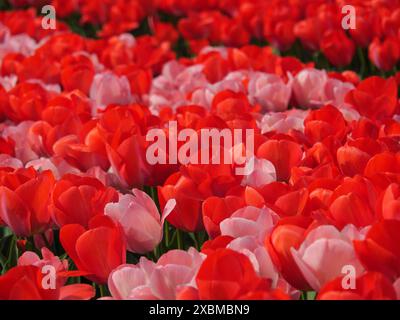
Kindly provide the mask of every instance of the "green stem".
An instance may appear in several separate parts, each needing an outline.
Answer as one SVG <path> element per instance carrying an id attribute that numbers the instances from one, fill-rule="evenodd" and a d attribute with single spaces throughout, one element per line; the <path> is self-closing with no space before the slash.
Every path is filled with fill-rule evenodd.
<path id="1" fill-rule="evenodd" d="M 165 221 L 164 224 L 164 229 L 165 245 L 166 249 L 168 249 L 169 245 L 169 225 L 167 221 Z"/>
<path id="2" fill-rule="evenodd" d="M 178 228 L 176 231 L 177 237 L 177 241 L 178 249 L 183 249 L 183 244 L 181 231 Z"/>
<path id="3" fill-rule="evenodd" d="M 153 252 L 155 260 L 157 261 L 159 258 L 159 252 L 158 247 L 159 246 L 155 247 Z"/>
<path id="4" fill-rule="evenodd" d="M 107 290 L 106 285 L 99 285 L 100 297 L 103 297 L 107 295 Z"/>

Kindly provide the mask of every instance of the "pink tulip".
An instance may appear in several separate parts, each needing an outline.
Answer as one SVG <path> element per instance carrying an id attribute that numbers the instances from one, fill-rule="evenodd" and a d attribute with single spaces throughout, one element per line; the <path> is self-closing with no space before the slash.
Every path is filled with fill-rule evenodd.
<path id="1" fill-rule="evenodd" d="M 265 159 L 260 159 L 253 157 L 249 163 L 254 167 L 246 167 L 250 170 L 245 172 L 252 172 L 245 176 L 242 181 L 242 185 L 249 186 L 254 188 L 258 188 L 270 183 L 276 181 L 276 171 L 274 165 L 269 161 Z"/>
<path id="2" fill-rule="evenodd" d="M 46 266 L 53 266 L 57 273 L 62 272 L 68 271 L 68 260 L 66 259 L 61 260 L 59 257 L 54 255 L 50 250 L 45 247 L 41 248 L 42 260 L 35 252 L 29 251 L 24 252 L 19 258 L 18 261 L 18 266 L 27 266 L 32 265 L 37 267 L 42 268 Z M 56 280 L 58 286 L 62 287 L 66 283 L 67 278 L 62 276 L 58 276 Z"/>
<path id="3" fill-rule="evenodd" d="M 147 259 L 142 257 L 137 265 L 122 265 L 111 272 L 108 281 L 108 285 L 113 299 L 124 300 L 130 299 L 135 300 L 150 299 L 155 300 L 176 299 L 177 294 L 180 289 L 187 286 L 195 286 L 194 279 L 201 264 L 205 256 L 192 248 L 187 251 L 179 250 L 172 250 L 167 252 L 159 259 L 157 263 L 152 262 Z"/>
<path id="4" fill-rule="evenodd" d="M 281 77 L 273 74 L 268 74 L 259 72 L 253 74 L 250 78 L 248 86 L 249 98 L 250 102 L 254 104 L 259 103 L 265 111 L 285 111 L 288 107 L 292 92 L 292 79 L 287 84 L 283 81 Z"/>
<path id="5" fill-rule="evenodd" d="M 233 240 L 228 244 L 227 248 L 228 248 L 241 253 L 247 256 L 253 265 L 254 269 L 260 277 L 271 279 L 274 287 L 279 279 L 279 274 L 274 265 L 264 245 L 258 241 L 256 237 L 250 236 L 245 236 Z"/>
<path id="6" fill-rule="evenodd" d="M 309 285 L 316 291 L 317 291 L 328 282 L 339 276 L 344 276 L 343 269 L 344 266 L 353 266 L 357 277 L 364 270 L 356 256 L 352 241 L 363 239 L 365 232 L 360 232 L 352 225 L 348 225 L 340 232 L 334 226 L 328 225 L 322 225 L 311 231 L 301 245 L 298 250 L 291 249 L 293 258 Z"/>
<path id="7" fill-rule="evenodd" d="M 11 36 L 6 31 L 3 43 L 0 43 L 0 61 L 9 53 L 19 53 L 25 56 L 32 56 L 35 51 L 37 47 L 36 41 L 28 35 L 23 33 L 16 35 Z"/>
<path id="8" fill-rule="evenodd" d="M 264 116 L 261 120 L 259 126 L 261 130 L 262 134 L 274 131 L 278 133 L 283 133 L 287 134 L 291 130 L 297 130 L 304 133 L 304 120 L 307 116 L 309 111 L 296 109 L 291 109 L 293 110 L 278 113 L 274 112 L 269 113 Z"/>
<path id="9" fill-rule="evenodd" d="M 247 76 L 246 72 L 242 71 L 230 72 L 223 80 L 213 84 L 208 84 L 204 86 L 197 89 L 191 93 L 191 99 L 190 101 L 192 104 L 199 105 L 209 108 L 211 107 L 214 97 L 220 92 L 225 90 L 229 90 L 235 92 L 245 92 L 245 88 L 243 84 L 243 81 Z"/>
<path id="10" fill-rule="evenodd" d="M 60 179 L 64 174 L 72 173 L 70 174 L 79 174 L 80 170 L 72 166 L 61 157 L 55 156 L 51 158 L 46 158 L 42 157 L 28 162 L 25 166 L 26 168 L 33 167 L 37 171 L 42 171 L 47 170 L 51 170 L 56 179 Z"/>
<path id="11" fill-rule="evenodd" d="M 11 138 L 15 143 L 15 156 L 24 163 L 29 161 L 38 159 L 41 154 L 42 145 L 41 138 L 31 132 L 31 128 L 34 123 L 33 121 L 24 121 L 15 126 L 9 126 L 4 129 L 1 136 Z"/>
<path id="12" fill-rule="evenodd" d="M 247 236 L 255 236 L 262 244 L 267 233 L 271 231 L 278 217 L 271 209 L 265 207 L 261 209 L 251 206 L 247 206 L 234 212 L 231 217 L 224 220 L 220 223 L 221 235 L 227 235 L 236 238 Z"/>
<path id="13" fill-rule="evenodd" d="M 46 248 L 42 248 L 41 250 L 42 256 L 42 260 L 35 252 L 29 251 L 24 252 L 19 258 L 18 261 L 18 265 L 21 266 L 33 265 L 38 267 L 42 267 L 46 265 L 52 265 L 58 272 L 67 271 L 68 269 L 68 260 L 65 259 L 61 261 L 59 257 L 54 255 L 50 250 Z"/>
<path id="14" fill-rule="evenodd" d="M 158 108 L 164 106 L 168 106 L 177 107 L 186 103 L 186 99 L 188 94 L 193 92 L 195 89 L 208 86 L 208 82 L 205 76 L 202 72 L 203 66 L 201 65 L 195 65 L 188 67 L 182 65 L 175 61 L 172 61 L 165 64 L 162 71 L 162 74 L 153 80 L 152 87 L 149 97 L 150 104 L 156 113 Z"/>
<path id="15" fill-rule="evenodd" d="M 95 75 L 91 86 L 90 93 L 90 97 L 95 103 L 96 109 L 103 109 L 107 106 L 111 104 L 115 104 L 126 105 L 133 102 L 129 81 L 125 76 L 119 77 L 110 72 L 104 72 L 99 74 Z"/>
<path id="16" fill-rule="evenodd" d="M 145 193 L 137 189 L 132 189 L 133 195 L 128 194 L 120 195 L 118 203 L 110 203 L 105 206 L 105 214 L 109 216 L 115 221 L 119 222 L 123 229 L 126 238 L 128 250 L 137 253 L 145 253 L 153 250 L 159 244 L 162 239 L 163 233 L 163 224 L 165 219 L 175 206 L 175 200 L 171 199 L 166 205 L 163 213 L 161 217 L 153 200 Z"/>
<path id="17" fill-rule="evenodd" d="M 346 94 L 355 88 L 353 84 L 348 82 L 343 82 L 339 80 L 331 78 L 329 78 L 325 86 L 325 91 L 326 97 L 327 99 L 326 104 L 332 104 L 338 108 L 346 106 L 345 105 L 345 98 Z"/>
<path id="18" fill-rule="evenodd" d="M 293 81 L 293 90 L 296 100 L 300 107 L 309 108 L 316 108 L 327 104 L 331 104 L 339 108 L 346 107 L 344 99 L 348 92 L 354 89 L 354 85 L 350 83 L 331 78 L 329 78 L 325 70 L 309 69 L 304 69 L 296 75 Z"/>
<path id="19" fill-rule="evenodd" d="M 315 108 L 320 106 L 324 104 L 327 99 L 325 92 L 325 87 L 328 80 L 328 74 L 324 71 L 313 69 L 304 69 L 295 76 L 293 83 L 293 89 L 296 100 L 300 107 L 309 108 Z"/>

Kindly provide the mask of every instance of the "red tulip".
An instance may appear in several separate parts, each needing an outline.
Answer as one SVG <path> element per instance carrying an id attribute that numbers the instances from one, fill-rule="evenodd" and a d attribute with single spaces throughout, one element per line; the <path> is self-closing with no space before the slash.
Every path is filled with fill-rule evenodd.
<path id="1" fill-rule="evenodd" d="M 60 241 L 65 250 L 74 262 L 78 269 L 86 275 L 86 277 L 92 281 L 103 284 L 107 282 L 108 276 L 112 270 L 126 262 L 126 246 L 122 231 L 119 226 L 115 225 L 110 218 L 104 216 L 96 217 L 89 222 L 89 230 L 78 224 L 69 224 L 62 227 L 60 231 Z"/>
<path id="2" fill-rule="evenodd" d="M 383 148 L 381 144 L 375 140 L 368 138 L 358 138 L 360 139 L 350 140 L 342 147 L 337 150 L 337 158 L 338 164 L 341 170 L 345 175 L 349 176 L 353 176 L 357 174 L 363 174 L 365 168 L 370 158 L 376 154 L 381 152 Z"/>
<path id="3" fill-rule="evenodd" d="M 106 187 L 97 179 L 89 177 L 84 177 L 68 174 L 56 183 L 52 195 L 52 202 L 50 208 L 55 223 L 60 227 L 69 224 L 79 224 L 84 227 L 88 227 L 89 222 L 95 215 L 104 215 L 104 209 L 107 203 L 118 201 L 118 194 L 114 188 Z"/>
<path id="4" fill-rule="evenodd" d="M 66 56 L 61 62 L 61 82 L 65 90 L 70 91 L 77 89 L 88 95 L 94 77 L 95 71 L 92 63 L 90 59 L 83 55 L 77 55 L 75 56 Z"/>
<path id="5" fill-rule="evenodd" d="M 393 280 L 397 279 L 400 275 L 400 248 L 398 245 L 400 238 L 399 230 L 400 226 L 400 221 L 396 220 L 384 220 L 374 224 L 368 232 L 364 241 L 355 241 L 354 246 L 359 259 L 365 268 L 369 271 L 381 272 L 388 277 Z"/>
<path id="6" fill-rule="evenodd" d="M 399 60 L 400 58 L 400 40 L 395 37 L 389 37 L 382 42 L 377 38 L 370 44 L 369 49 L 369 57 L 375 66 L 384 71 L 388 71 L 392 70 Z"/>
<path id="7" fill-rule="evenodd" d="M 357 6 L 356 9 L 357 14 L 356 15 L 356 28 L 349 30 L 350 35 L 354 40 L 357 45 L 365 48 L 370 44 L 374 37 L 378 35 L 380 30 L 380 17 L 372 10 L 368 8 L 364 8 L 361 6 Z"/>
<path id="8" fill-rule="evenodd" d="M 167 221 L 178 228 L 189 231 L 198 231 L 204 229 L 201 214 L 201 202 L 211 194 L 204 193 L 194 181 L 180 173 L 177 173 L 170 176 L 163 187 L 158 187 L 158 194 L 161 208 L 164 208 L 169 199 L 176 199 L 176 205 L 174 209 L 167 218 Z"/>
<path id="9" fill-rule="evenodd" d="M 78 284 L 68 285 L 54 288 L 43 288 L 42 282 L 47 273 L 42 273 L 42 269 L 32 265 L 27 266 L 18 266 L 11 269 L 1 276 L 0 277 L 0 299 L 3 300 L 87 300 L 95 296 L 95 290 L 90 284 Z"/>
<path id="10" fill-rule="evenodd" d="M 375 76 L 362 80 L 356 89 L 349 92 L 346 97 L 346 102 L 351 104 L 360 114 L 372 119 L 381 119 L 392 116 L 395 112 L 398 103 L 397 92 L 397 84 L 394 78 L 385 79 Z"/>
<path id="11" fill-rule="evenodd" d="M 354 56 L 355 50 L 355 46 L 352 40 L 347 37 L 343 30 L 332 30 L 326 32 L 321 40 L 320 45 L 322 51 L 329 61 L 331 63 L 336 66 L 346 66 L 350 64 Z"/>
<path id="12" fill-rule="evenodd" d="M 108 108 L 102 115 L 98 124 L 99 132 L 103 137 L 106 144 L 106 148 L 108 157 L 114 172 L 119 178 L 121 185 L 127 188 L 136 186 L 151 185 L 163 180 L 169 172 L 168 170 L 160 170 L 158 176 L 152 175 L 153 171 L 160 166 L 151 167 L 146 159 L 146 148 L 148 144 L 145 138 L 147 127 L 154 124 L 155 119 L 147 108 L 139 105 L 126 107 L 114 106 Z"/>
<path id="13" fill-rule="evenodd" d="M 224 198 L 214 197 L 210 197 L 205 200 L 202 205 L 202 209 L 203 221 L 205 228 L 210 237 L 213 238 L 217 236 L 221 233 L 219 225 L 223 220 L 230 217 L 232 213 L 241 208 L 245 206 L 245 201 L 241 197 L 233 196 L 228 196 Z"/>
<path id="14" fill-rule="evenodd" d="M 365 168 L 364 173 L 365 176 L 373 181 L 376 186 L 384 190 L 389 184 L 394 183 L 400 183 L 400 153 L 395 154 L 391 152 L 385 151 L 374 156 L 369 160 Z"/>
<path id="15" fill-rule="evenodd" d="M 304 121 L 305 129 L 305 135 L 309 138 L 311 143 L 315 143 L 321 141 L 325 138 L 333 134 L 337 139 L 341 140 L 346 133 L 346 123 L 341 112 L 336 108 L 330 105 L 327 105 L 317 110 L 310 111 L 308 115 Z"/>
<path id="16" fill-rule="evenodd" d="M 219 249 L 214 252 L 209 254 L 199 269 L 196 279 L 199 293 L 199 298 L 203 300 L 232 300 L 237 299 L 241 300 L 246 299 L 288 299 L 286 295 L 278 290 L 270 291 L 268 281 L 257 276 L 249 259 L 244 255 L 228 249 Z"/>
<path id="17" fill-rule="evenodd" d="M 319 300 L 397 300 L 396 292 L 390 280 L 384 274 L 373 272 L 367 272 L 356 279 L 355 288 L 345 289 L 342 284 L 343 278 L 340 277 L 326 284 L 319 292 L 317 298 Z"/>
<path id="18" fill-rule="evenodd" d="M 342 184 L 337 187 L 332 194 L 330 201 L 329 212 L 330 216 L 335 222 L 341 228 L 348 224 L 353 224 L 358 227 L 364 227 L 374 223 L 377 219 L 377 215 L 375 210 L 377 198 L 377 191 L 369 180 L 360 176 L 356 176 L 353 178 L 345 178 Z"/>
<path id="19" fill-rule="evenodd" d="M 307 218 L 299 217 L 292 217 L 286 218 L 280 220 L 270 235 L 265 238 L 265 245 L 269 253 L 272 260 L 279 271 L 286 281 L 297 289 L 305 290 L 309 289 L 309 285 L 294 260 L 291 252 L 292 248 L 297 249 L 299 248 L 304 239 L 306 230 L 311 221 Z"/>
<path id="20" fill-rule="evenodd" d="M 287 181 L 290 177 L 291 173 L 291 169 L 299 164 L 302 158 L 303 154 L 302 147 L 297 143 L 292 141 L 286 140 L 269 140 L 260 146 L 257 151 L 256 154 L 258 158 L 262 158 L 271 161 L 275 168 L 276 169 L 277 179 L 281 181 Z"/>
<path id="21" fill-rule="evenodd" d="M 14 121 L 33 120 L 39 120 L 41 117 L 41 113 L 45 108 L 47 101 L 50 96 L 42 86 L 38 84 L 34 83 L 20 83 L 15 87 L 8 93 L 8 102 L 3 107 L 4 112 L 6 116 Z"/>
<path id="22" fill-rule="evenodd" d="M 21 175 L 21 171 L 17 170 L 16 172 L 5 176 L 0 187 L 0 217 L 13 231 L 17 236 L 28 236 L 46 231 L 51 225 L 51 216 L 48 207 L 51 193 L 55 179 L 50 171 L 45 171 L 41 173 L 37 173 L 33 170 L 33 176 L 29 176 Z"/>

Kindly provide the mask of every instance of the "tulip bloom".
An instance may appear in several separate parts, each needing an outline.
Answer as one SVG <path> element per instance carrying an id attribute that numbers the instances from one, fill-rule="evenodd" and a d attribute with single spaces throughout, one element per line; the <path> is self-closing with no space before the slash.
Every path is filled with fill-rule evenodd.
<path id="1" fill-rule="evenodd" d="M 396 110 L 398 102 L 397 93 L 397 84 L 394 78 L 385 79 L 375 76 L 362 80 L 356 89 L 349 92 L 346 97 L 346 102 L 352 105 L 360 114 L 372 119 L 380 119 L 392 116 Z"/>
<path id="2" fill-rule="evenodd" d="M 250 100 L 253 104 L 258 103 L 262 106 L 263 110 L 269 111 L 273 111 L 277 112 L 287 110 L 292 93 L 291 82 L 290 80 L 286 85 L 284 82 L 279 76 L 259 73 L 251 76 L 249 81 L 248 88 Z"/>
<path id="3" fill-rule="evenodd" d="M 241 197 L 233 196 L 228 196 L 224 198 L 214 197 L 210 197 L 205 200 L 202 205 L 202 209 L 203 221 L 205 228 L 208 234 L 211 238 L 214 238 L 221 234 L 220 227 L 220 222 L 231 216 L 234 212 L 244 206 L 245 206 L 245 201 Z"/>
<path id="4" fill-rule="evenodd" d="M 144 300 L 142 299 L 153 300 L 166 299 L 171 300 L 176 299 L 180 288 L 187 286 L 193 287 L 193 280 L 205 256 L 192 248 L 187 251 L 179 250 L 171 250 L 161 256 L 156 264 L 142 257 L 137 265 L 122 265 L 111 272 L 108 280 L 108 284 L 113 299 L 124 300 Z"/>
<path id="5" fill-rule="evenodd" d="M 305 134 L 310 140 L 313 144 L 314 143 L 321 141 L 328 136 L 333 135 L 340 140 L 345 136 L 346 132 L 346 123 L 342 114 L 338 109 L 330 105 L 327 105 L 317 110 L 310 111 L 308 115 L 304 121 L 305 131 L 304 129 Z"/>
<path id="6" fill-rule="evenodd" d="M 109 72 L 104 73 L 95 75 L 92 83 L 90 89 L 90 97 L 94 100 L 96 104 L 96 108 L 101 110 L 111 104 L 119 104 L 126 105 L 132 102 L 132 99 L 130 85 L 128 79 L 124 76 L 118 77 L 113 74 Z"/>
<path id="7" fill-rule="evenodd" d="M 294 260 L 309 284 L 316 292 L 329 281 L 342 274 L 342 268 L 347 265 L 354 267 L 356 274 L 362 274 L 363 268 L 357 258 L 351 241 L 355 239 L 359 240 L 364 237 L 357 231 L 354 226 L 350 225 L 340 232 L 335 227 L 326 225 L 318 227 L 309 232 L 303 242 L 297 250 L 293 248 L 291 250 Z"/>
<path id="8" fill-rule="evenodd" d="M 344 31 L 340 30 L 333 30 L 326 32 L 321 40 L 320 45 L 322 51 L 329 61 L 335 66 L 346 66 L 350 64 L 354 56 L 355 50 L 355 45 L 353 41 L 347 37 Z"/>
<path id="9" fill-rule="evenodd" d="M 370 45 L 369 48 L 369 57 L 375 66 L 384 71 L 388 71 L 392 70 L 395 65 L 396 65 L 400 58 L 400 40 L 395 37 L 388 37 L 381 43 L 377 37 Z"/>
<path id="10" fill-rule="evenodd" d="M 163 225 L 166 218 L 173 209 L 176 203 L 174 199 L 169 200 L 165 207 L 161 217 L 153 200 L 145 193 L 137 189 L 132 189 L 133 195 L 120 195 L 119 201 L 115 203 L 110 203 L 105 206 L 105 214 L 111 217 L 114 221 L 118 221 L 123 228 L 128 250 L 137 253 L 145 253 L 151 251 L 161 242 L 163 234 Z"/>
<path id="11" fill-rule="evenodd" d="M 207 300 L 262 299 L 289 299 L 281 290 L 270 290 L 268 281 L 257 276 L 249 259 L 243 254 L 227 249 L 218 249 L 207 256 L 200 268 L 196 278 L 196 283 L 198 287 L 198 295 L 201 300 Z"/>
<path id="12" fill-rule="evenodd" d="M 400 276 L 400 250 L 398 245 L 399 241 L 399 235 L 400 221 L 396 220 L 383 220 L 373 225 L 366 235 L 365 240 L 355 241 L 354 246 L 358 257 L 366 270 L 371 271 L 381 272 L 389 278 L 395 280 Z"/>
<path id="13" fill-rule="evenodd" d="M 68 56 L 61 61 L 61 82 L 65 90 L 72 91 L 76 89 L 80 90 L 88 96 L 90 89 L 94 76 L 95 72 L 94 67 L 90 59 L 83 55 L 78 55 L 76 56 Z"/>
<path id="14" fill-rule="evenodd" d="M 69 224 L 62 227 L 60 231 L 60 241 L 65 250 L 74 262 L 77 267 L 86 277 L 92 281 L 102 284 L 106 283 L 109 275 L 111 271 L 120 265 L 125 263 L 126 259 L 126 244 L 120 226 L 115 225 L 108 217 L 99 216 L 92 219 L 89 224 L 89 229 L 86 229 L 82 226 L 78 224 Z"/>
<path id="15" fill-rule="evenodd" d="M 306 230 L 306 229 L 310 223 L 310 219 L 299 217 L 292 217 L 288 218 L 284 218 L 279 221 L 273 231 L 265 238 L 265 245 L 272 260 L 280 273 L 288 283 L 299 290 L 311 288 L 298 267 L 292 255 L 292 248 L 298 249 L 304 239 Z"/>
<path id="16" fill-rule="evenodd" d="M 95 290 L 90 284 L 76 284 L 64 286 L 56 286 L 56 288 L 43 288 L 42 283 L 45 274 L 43 274 L 41 268 L 31 265 L 26 266 L 18 266 L 11 269 L 1 276 L 0 277 L 0 299 L 3 300 L 89 300 L 95 296 Z"/>
<path id="17" fill-rule="evenodd" d="M 326 284 L 319 292 L 317 298 L 319 300 L 396 300 L 397 298 L 396 292 L 394 287 L 390 280 L 383 274 L 375 272 L 367 272 L 360 276 L 356 279 L 354 288 L 343 288 L 343 282 L 344 278 L 340 277 Z"/>
<path id="18" fill-rule="evenodd" d="M 37 173 L 33 170 L 27 170 L 34 175 L 26 179 L 28 177 L 19 176 L 20 171 L 16 170 L 14 174 L 7 175 L 7 180 L 11 182 L 0 186 L 0 218 L 4 221 L 7 226 L 11 228 L 16 235 L 25 237 L 46 231 L 51 225 L 51 216 L 48 208 L 50 197 L 54 184 L 54 177 L 50 171 L 45 171 L 41 173 Z"/>
<path id="19" fill-rule="evenodd" d="M 289 180 L 291 173 L 291 169 L 299 164 L 302 158 L 303 154 L 301 145 L 295 142 L 287 140 L 270 140 L 262 144 L 258 149 L 256 153 L 257 157 L 265 159 L 271 162 L 275 168 L 277 180 L 284 181 Z"/>
<path id="20" fill-rule="evenodd" d="M 55 223 L 60 227 L 67 224 L 79 224 L 86 228 L 91 218 L 97 215 L 103 215 L 106 204 L 118 200 L 118 193 L 112 187 L 106 187 L 98 180 L 94 178 L 68 174 L 56 183 L 52 195 L 52 201 L 50 208 Z"/>
<path id="21" fill-rule="evenodd" d="M 201 197 L 205 198 L 197 189 L 194 183 L 186 177 L 175 174 L 168 179 L 165 186 L 159 187 L 158 192 L 159 193 L 160 205 L 164 208 L 168 200 L 172 199 L 176 199 L 177 205 L 168 217 L 168 222 L 175 226 L 175 227 L 190 231 L 194 231 L 201 230 L 203 227 L 201 216 Z M 195 198 L 185 191 L 192 190 L 198 195 Z M 170 184 L 174 179 L 176 181 L 174 185 Z"/>
<path id="22" fill-rule="evenodd" d="M 230 236 L 236 238 L 247 236 L 253 236 L 257 238 L 262 243 L 267 233 L 271 231 L 277 219 L 277 215 L 270 209 L 266 208 L 259 209 L 251 206 L 247 206 L 236 211 L 228 218 L 224 220 L 220 223 L 221 234 Z"/>

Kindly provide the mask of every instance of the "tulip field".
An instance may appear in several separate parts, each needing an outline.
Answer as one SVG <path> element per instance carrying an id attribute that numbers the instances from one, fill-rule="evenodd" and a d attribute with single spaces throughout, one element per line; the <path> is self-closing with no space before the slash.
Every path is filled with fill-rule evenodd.
<path id="1" fill-rule="evenodd" d="M 400 300 L 400 0 L 0 0 L 0 300 Z"/>

